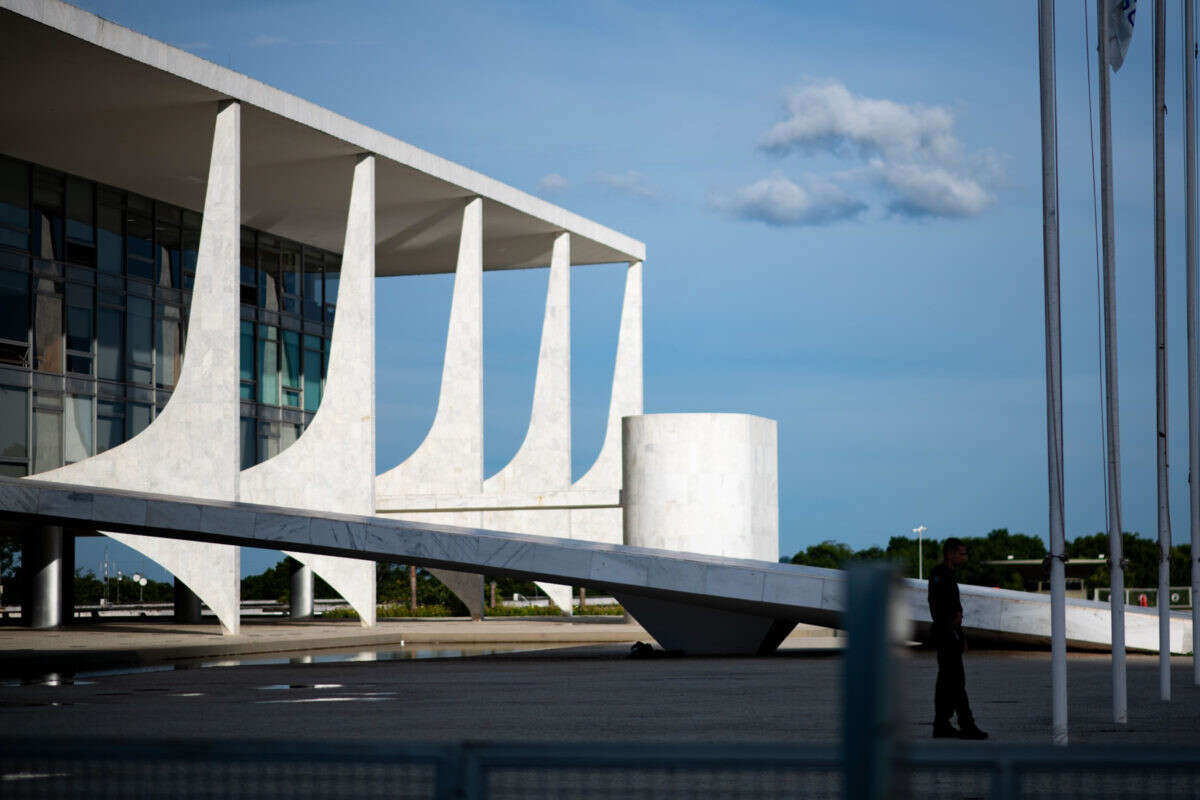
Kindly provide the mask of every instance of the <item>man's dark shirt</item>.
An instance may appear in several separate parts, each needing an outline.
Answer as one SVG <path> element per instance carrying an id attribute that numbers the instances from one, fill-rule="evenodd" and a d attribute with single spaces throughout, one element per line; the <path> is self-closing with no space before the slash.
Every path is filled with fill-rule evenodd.
<path id="1" fill-rule="evenodd" d="M 954 570 L 944 562 L 937 565 L 931 573 L 928 585 L 928 601 L 932 620 L 935 625 L 949 627 L 955 626 L 955 616 L 962 612 L 959 590 Z"/>

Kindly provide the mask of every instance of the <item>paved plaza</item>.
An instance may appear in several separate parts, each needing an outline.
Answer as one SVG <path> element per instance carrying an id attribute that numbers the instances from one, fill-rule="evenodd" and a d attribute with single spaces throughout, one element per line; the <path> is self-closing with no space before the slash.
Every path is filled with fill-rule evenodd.
<path id="1" fill-rule="evenodd" d="M 4 730 L 55 736 L 239 737 L 330 741 L 364 739 L 399 741 L 500 740 L 755 742 L 834 742 L 840 731 L 841 655 L 816 638 L 771 657 L 629 659 L 627 643 L 575 644 L 559 641 L 553 650 L 445 659 L 305 663 L 304 655 L 281 656 L 276 664 L 209 668 L 169 667 L 83 677 L 53 685 L 10 680 L 0 686 L 0 709 Z M 1073 653 L 1069 662 L 1072 742 L 1193 744 L 1200 725 L 1200 688 L 1191 686 L 1191 659 L 1174 659 L 1174 702 L 1157 700 L 1156 658 L 1144 655 L 1129 656 L 1129 724 L 1119 730 L 1110 720 L 1108 657 L 1100 654 Z M 1048 652 L 979 651 L 967 655 L 968 686 L 979 721 L 996 742 L 1044 743 L 1050 735 Z M 928 736 L 936 665 L 932 651 L 912 650 L 902 659 L 905 718 L 900 734 L 920 740 Z"/>

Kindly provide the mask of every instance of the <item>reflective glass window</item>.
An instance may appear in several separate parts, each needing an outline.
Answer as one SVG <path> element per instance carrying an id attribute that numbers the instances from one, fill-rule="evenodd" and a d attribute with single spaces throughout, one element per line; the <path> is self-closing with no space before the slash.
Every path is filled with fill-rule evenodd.
<path id="1" fill-rule="evenodd" d="M 127 299 L 127 329 L 126 333 L 129 374 L 129 380 L 141 384 L 150 384 L 152 379 L 153 353 L 153 319 L 150 300 L 131 296 Z"/>
<path id="2" fill-rule="evenodd" d="M 34 368 L 39 371 L 62 374 L 63 368 L 63 285 L 50 279 L 39 278 L 34 280 L 38 289 L 35 296 L 34 343 Z"/>
<path id="3" fill-rule="evenodd" d="M 258 435 L 258 459 L 260 463 L 274 457 L 280 452 L 279 441 L 279 433 L 275 424 L 260 419 L 257 423 Z"/>
<path id="4" fill-rule="evenodd" d="M 97 377 L 108 380 L 118 381 L 123 380 L 124 349 L 123 342 L 124 313 L 121 309 L 102 307 L 98 314 L 98 351 Z"/>
<path id="5" fill-rule="evenodd" d="M 243 417 L 240 420 L 240 440 L 241 468 L 246 469 L 253 466 L 257 463 L 256 452 L 256 442 L 255 419 Z"/>
<path id="6" fill-rule="evenodd" d="M 64 408 L 64 455 L 66 463 L 72 463 L 86 459 L 92 454 L 93 442 L 93 400 L 89 397 L 68 396 Z"/>
<path id="7" fill-rule="evenodd" d="M 302 431 L 300 425 L 286 422 L 280 425 L 279 451 L 287 450 L 286 449 L 298 439 Z"/>
<path id="8" fill-rule="evenodd" d="M 306 319 L 319 320 L 323 318 L 323 262 L 318 254 L 306 252 L 304 261 L 303 284 L 303 315 Z"/>
<path id="9" fill-rule="evenodd" d="M 240 398 L 245 399 L 254 399 L 255 359 L 254 323 L 243 320 L 240 324 Z"/>
<path id="10" fill-rule="evenodd" d="M 320 337 L 304 335 L 304 353 L 303 376 L 304 410 L 314 412 L 318 409 L 321 395 L 321 381 L 322 359 Z"/>
<path id="11" fill-rule="evenodd" d="M 280 274 L 280 252 L 277 239 L 259 234 L 258 241 L 258 306 L 274 311 L 280 311 L 280 288 L 279 284 Z"/>
<path id="12" fill-rule="evenodd" d="M 182 354 L 180 332 L 180 310 L 177 306 L 161 305 L 157 322 L 156 343 L 156 384 L 167 388 L 174 386 L 178 378 Z"/>
<path id="13" fill-rule="evenodd" d="M 93 318 L 93 289 L 89 286 L 67 284 L 67 316 L 66 325 L 67 371 L 72 373 L 90 375 L 92 366 Z"/>
<path id="14" fill-rule="evenodd" d="M 257 284 L 256 237 L 254 230 L 242 228 L 241 233 L 240 257 L 241 303 L 249 305 L 257 305 L 257 292 L 255 288 Z"/>
<path id="15" fill-rule="evenodd" d="M 0 339 L 28 342 L 29 316 L 29 275 L 0 269 Z"/>
<path id="16" fill-rule="evenodd" d="M 334 317 L 339 286 L 340 270 L 340 259 L 327 255 L 325 267 L 324 284 L 324 303 L 326 320 L 332 324 Z"/>
<path id="17" fill-rule="evenodd" d="M 91 267 L 95 265 L 96 254 L 95 245 L 95 197 L 94 186 L 91 182 L 69 177 L 66 184 L 66 208 L 67 260 L 72 263 Z"/>
<path id="18" fill-rule="evenodd" d="M 30 174 L 27 164 L 0 157 L 0 245 L 25 250 L 29 250 L 29 233 L 30 217 L 29 208 Z"/>
<path id="19" fill-rule="evenodd" d="M 126 274 L 152 280 L 155 276 L 155 263 L 153 241 L 154 232 L 152 203 L 149 199 L 129 193 L 126 198 L 125 233 L 126 259 Z"/>
<path id="20" fill-rule="evenodd" d="M 259 403 L 271 405 L 279 405 L 278 366 L 278 336 L 276 327 L 259 324 L 258 329 L 258 341 L 257 358 L 259 389 Z"/>
<path id="21" fill-rule="evenodd" d="M 33 433 L 34 445 L 32 473 L 35 474 L 63 466 L 63 453 L 62 411 L 54 408 L 35 407 L 33 411 Z M 44 402 L 50 398 L 43 393 L 38 393 L 38 402 Z M 56 402 L 61 403 L 61 398 L 55 397 Z"/>
<path id="22" fill-rule="evenodd" d="M 182 281 L 182 288 L 189 289 L 193 287 L 199 247 L 201 224 L 201 216 L 194 212 L 184 210 L 182 214 L 181 247 Z"/>
<path id="23" fill-rule="evenodd" d="M 294 389 L 300 389 L 301 361 L 300 334 L 294 331 L 283 331 L 283 351 L 282 380 L 285 388 Z"/>
<path id="24" fill-rule="evenodd" d="M 97 206 L 97 264 L 100 271 L 117 274 L 122 273 L 124 258 L 123 219 L 123 193 L 104 187 L 98 189 Z"/>
<path id="25" fill-rule="evenodd" d="M 0 457 L 11 459 L 25 459 L 28 454 L 27 421 L 28 389 L 0 386 Z"/>
<path id="26" fill-rule="evenodd" d="M 33 232 L 34 253 L 42 258 L 62 261 L 65 257 L 64 246 L 64 204 L 65 180 L 62 175 L 35 168 L 33 175 L 32 195 L 34 228 Z"/>
<path id="27" fill-rule="evenodd" d="M 97 406 L 96 452 L 98 453 L 121 444 L 124 440 L 124 406 L 122 402 L 99 400 Z"/>
<path id="28" fill-rule="evenodd" d="M 281 266 L 282 310 L 288 313 L 301 314 L 300 304 L 301 284 L 300 274 L 301 264 L 301 254 L 298 246 L 291 243 L 284 243 L 281 253 Z"/>
<path id="29" fill-rule="evenodd" d="M 131 402 L 127 404 L 127 412 L 126 416 L 127 426 L 127 438 L 131 439 L 147 427 L 149 426 L 152 418 L 152 407 L 148 404 Z"/>
<path id="30" fill-rule="evenodd" d="M 181 212 L 179 208 L 162 203 L 155 203 L 156 244 L 156 267 L 159 285 L 180 288 L 182 284 L 181 237 Z"/>

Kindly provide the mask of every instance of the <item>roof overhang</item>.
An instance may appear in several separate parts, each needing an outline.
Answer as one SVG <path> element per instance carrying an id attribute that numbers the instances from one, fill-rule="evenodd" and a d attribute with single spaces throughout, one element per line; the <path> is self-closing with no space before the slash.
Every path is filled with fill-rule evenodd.
<path id="1" fill-rule="evenodd" d="M 245 225 L 329 250 L 342 251 L 352 167 L 359 153 L 376 153 L 377 275 L 448 273 L 455 269 L 463 204 L 474 196 L 483 198 L 483 259 L 486 270 L 548 266 L 553 238 L 564 231 L 572 234 L 572 264 L 644 261 L 645 244 L 547 202 L 286 93 L 56 0 L 0 0 L 0 149 L 7 154 L 195 210 L 202 210 L 216 103 L 230 98 L 242 102 L 242 220 Z"/>

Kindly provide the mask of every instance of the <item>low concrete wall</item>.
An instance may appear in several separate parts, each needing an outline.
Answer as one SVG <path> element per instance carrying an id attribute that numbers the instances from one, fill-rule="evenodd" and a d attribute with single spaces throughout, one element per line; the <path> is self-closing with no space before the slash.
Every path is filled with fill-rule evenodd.
<path id="1" fill-rule="evenodd" d="M 776 562 L 779 556 L 778 525 L 777 426 L 774 420 L 743 414 L 698 413 L 629 416 L 623 419 L 623 466 L 624 544 L 636 546 Z"/>

